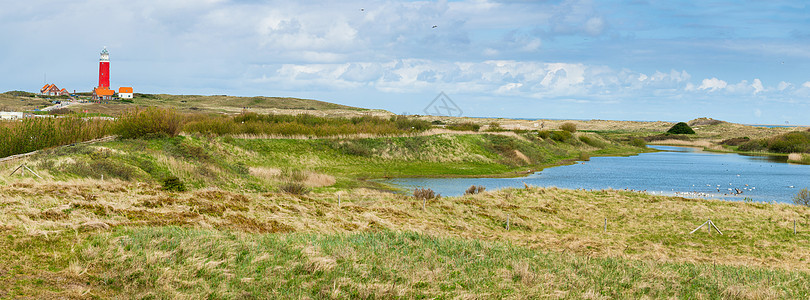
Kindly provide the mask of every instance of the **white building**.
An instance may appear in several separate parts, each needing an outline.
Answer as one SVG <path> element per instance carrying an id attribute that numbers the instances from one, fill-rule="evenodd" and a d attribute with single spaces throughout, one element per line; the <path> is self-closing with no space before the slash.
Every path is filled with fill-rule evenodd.
<path id="1" fill-rule="evenodd" d="M 134 95 L 132 87 L 120 87 L 119 89 L 118 96 L 119 98 L 126 99 L 132 99 Z"/>
<path id="2" fill-rule="evenodd" d="M 0 112 L 0 120 L 18 120 L 23 119 L 24 115 L 23 116 L 23 112 Z"/>

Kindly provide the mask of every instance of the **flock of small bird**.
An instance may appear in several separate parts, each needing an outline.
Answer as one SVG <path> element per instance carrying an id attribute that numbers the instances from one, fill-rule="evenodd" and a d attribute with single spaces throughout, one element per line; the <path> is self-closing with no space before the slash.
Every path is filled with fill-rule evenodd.
<path id="1" fill-rule="evenodd" d="M 627 189 L 623 189 L 627 191 L 649 193 L 649 194 L 656 195 L 673 194 L 677 196 L 690 197 L 704 197 L 706 198 L 716 196 L 721 193 L 724 196 L 737 196 L 749 192 L 753 192 L 757 188 L 745 183 L 743 187 L 734 187 L 734 183 L 729 183 L 729 187 L 723 187 L 719 184 L 715 185 L 710 184 L 706 184 L 707 187 L 715 189 L 717 193 L 694 191 L 682 192 L 671 189 L 670 193 L 662 191 L 658 192 L 654 191 Z M 795 186 L 791 185 L 786 188 L 795 188 Z M 739 177 L 742 176 L 738 174 L 735 176 Z M 694 183 L 692 186 L 695 187 Z"/>

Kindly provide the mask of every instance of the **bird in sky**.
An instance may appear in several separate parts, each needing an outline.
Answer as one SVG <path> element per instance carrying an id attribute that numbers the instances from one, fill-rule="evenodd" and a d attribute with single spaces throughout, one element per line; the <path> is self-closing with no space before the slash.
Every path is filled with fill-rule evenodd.
<path id="1" fill-rule="evenodd" d="M 433 25 L 432 28 L 437 28 L 437 25 Z"/>

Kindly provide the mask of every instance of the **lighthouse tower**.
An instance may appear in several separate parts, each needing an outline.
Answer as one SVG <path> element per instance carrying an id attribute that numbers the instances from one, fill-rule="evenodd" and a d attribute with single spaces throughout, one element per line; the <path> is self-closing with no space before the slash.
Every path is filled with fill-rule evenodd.
<path id="1" fill-rule="evenodd" d="M 99 73 L 99 79 L 98 88 L 110 88 L 109 60 L 109 53 L 105 46 L 100 54 Z"/>

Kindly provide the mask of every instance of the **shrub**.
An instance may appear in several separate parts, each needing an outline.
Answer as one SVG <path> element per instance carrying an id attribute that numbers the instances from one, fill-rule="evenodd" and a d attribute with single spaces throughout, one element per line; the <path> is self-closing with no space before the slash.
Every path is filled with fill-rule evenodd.
<path id="1" fill-rule="evenodd" d="M 579 137 L 580 141 L 590 146 L 597 148 L 603 148 L 607 146 L 607 144 L 603 141 L 597 138 L 592 137 L 584 135 Z"/>
<path id="2" fill-rule="evenodd" d="M 573 138 L 573 134 L 568 131 L 564 131 L 560 130 L 562 131 L 552 131 L 550 137 L 553 140 L 559 142 L 564 142 L 569 140 Z"/>
<path id="3" fill-rule="evenodd" d="M 175 110 L 152 107 L 144 109 L 137 108 L 124 113 L 118 120 L 114 132 L 121 137 L 126 139 L 155 137 L 160 136 L 176 136 L 180 132 L 181 126 L 181 120 L 180 116 Z"/>
<path id="4" fill-rule="evenodd" d="M 538 137 L 542 138 L 543 139 L 547 139 L 551 136 L 551 132 L 547 130 L 541 130 L 539 131 L 538 132 Z"/>
<path id="5" fill-rule="evenodd" d="M 805 188 L 801 190 L 794 196 L 793 202 L 797 205 L 808 206 L 810 206 L 810 191 L 807 191 L 809 190 Z"/>
<path id="6" fill-rule="evenodd" d="M 447 125 L 446 128 L 451 130 L 460 131 L 479 131 L 480 127 L 480 125 L 470 122 L 462 122 L 464 123 L 453 124 Z"/>
<path id="7" fill-rule="evenodd" d="M 421 199 L 428 200 L 436 198 L 440 196 L 435 193 L 432 189 L 428 188 L 416 188 L 414 191 L 413 196 L 417 199 Z"/>
<path id="8" fill-rule="evenodd" d="M 637 138 L 632 138 L 630 141 L 630 145 L 637 147 L 644 148 L 646 147 L 646 143 L 643 139 L 639 138 L 635 137 Z"/>
<path id="9" fill-rule="evenodd" d="M 667 132 L 667 133 L 674 134 L 695 134 L 694 130 L 686 123 L 684 122 L 679 122 L 670 128 Z"/>
<path id="10" fill-rule="evenodd" d="M 331 143 L 332 148 L 346 155 L 363 156 L 367 157 L 372 155 L 372 150 L 364 144 L 359 143 L 355 141 L 348 141 L 344 142 L 335 142 Z"/>
<path id="11" fill-rule="evenodd" d="M 570 122 L 566 122 L 566 123 L 561 124 L 560 129 L 568 132 L 573 133 L 577 131 L 577 127 L 576 124 Z"/>
<path id="12" fill-rule="evenodd" d="M 764 139 L 752 140 L 742 144 L 738 148 L 739 150 L 746 151 L 767 151 L 779 153 L 810 153 L 810 132 L 800 131 L 795 131 Z"/>
<path id="13" fill-rule="evenodd" d="M 162 180 L 162 188 L 167 191 L 169 191 L 182 192 L 187 190 L 184 183 L 177 177 L 175 176 L 170 176 Z"/>
<path id="14" fill-rule="evenodd" d="M 465 191 L 465 195 L 479 194 L 480 193 L 484 192 L 486 188 L 485 187 L 480 185 L 476 186 L 477 185 L 472 185 Z"/>
<path id="15" fill-rule="evenodd" d="M 285 193 L 296 195 L 303 195 L 307 194 L 310 190 L 304 183 L 300 182 L 288 181 L 279 187 L 280 190 Z"/>
<path id="16" fill-rule="evenodd" d="M 282 172 L 282 177 L 286 178 L 287 180 L 297 182 L 302 182 L 308 179 L 308 173 L 298 169 L 287 168 L 289 169 L 284 169 Z"/>
<path id="17" fill-rule="evenodd" d="M 737 146 L 741 145 L 750 141 L 750 138 L 746 137 L 740 137 L 736 138 L 733 138 L 724 140 L 719 143 L 722 145 Z"/>
<path id="18" fill-rule="evenodd" d="M 768 145 L 767 141 L 763 139 L 758 139 L 760 140 L 752 140 L 739 145 L 738 150 L 743 151 L 748 151 L 752 152 L 763 151 L 767 149 Z"/>
<path id="19" fill-rule="evenodd" d="M 426 121 L 415 119 L 410 118 L 403 116 L 392 116 L 389 121 L 393 122 L 399 130 L 412 131 L 424 131 L 431 128 L 432 124 Z"/>
<path id="20" fill-rule="evenodd" d="M 577 160 L 582 161 L 589 161 L 590 159 L 590 157 L 588 153 L 584 152 L 580 152 Z"/>
<path id="21" fill-rule="evenodd" d="M 497 122 L 492 122 L 488 124 L 489 126 L 487 130 L 485 131 L 492 132 L 499 132 L 506 131 L 505 129 L 501 128 L 500 124 Z"/>

